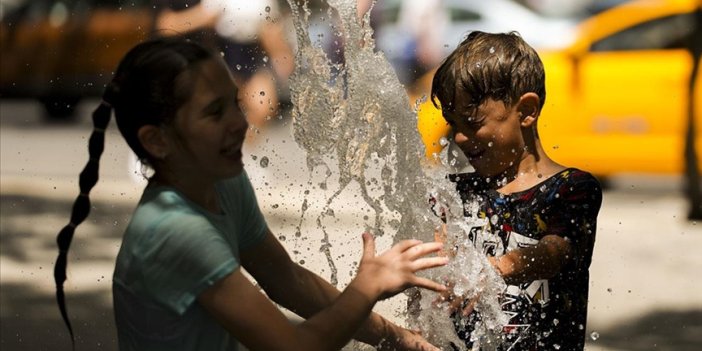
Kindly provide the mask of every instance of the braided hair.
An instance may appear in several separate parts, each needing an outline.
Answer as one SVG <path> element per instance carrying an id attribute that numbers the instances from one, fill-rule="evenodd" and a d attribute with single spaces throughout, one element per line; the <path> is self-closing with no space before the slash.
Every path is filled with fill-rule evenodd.
<path id="1" fill-rule="evenodd" d="M 107 86 L 100 104 L 92 114 L 93 128 L 88 145 L 89 159 L 79 176 L 79 193 L 73 205 L 69 223 L 61 229 L 57 236 L 57 241 L 59 252 L 54 269 L 57 303 L 62 317 L 70 333 L 73 349 L 75 349 L 75 338 L 65 304 L 64 283 L 66 279 L 67 256 L 75 230 L 88 217 L 91 207 L 89 193 L 99 179 L 99 161 L 104 148 L 105 130 L 109 123 L 113 109 L 120 132 L 129 146 L 143 164 L 152 166 L 154 159 L 141 144 L 138 137 L 138 130 L 145 125 L 161 126 L 171 124 L 177 111 L 191 95 L 191 86 L 183 77 L 182 73 L 192 68 L 199 63 L 213 57 L 214 54 L 198 44 L 180 39 L 158 39 L 139 44 L 130 50 L 120 62 L 112 80 Z"/>

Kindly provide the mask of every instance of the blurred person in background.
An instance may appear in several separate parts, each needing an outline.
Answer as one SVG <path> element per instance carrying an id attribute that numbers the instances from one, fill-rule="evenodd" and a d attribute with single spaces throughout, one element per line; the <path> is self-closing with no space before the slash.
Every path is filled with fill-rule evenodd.
<path id="1" fill-rule="evenodd" d="M 405 48 L 402 56 L 404 62 L 400 64 L 405 68 L 402 73 L 398 73 L 401 82 L 405 84 L 414 82 L 425 73 L 438 65 L 443 58 L 442 49 L 443 36 L 449 20 L 445 11 L 441 0 L 404 0 L 399 13 L 399 23 L 404 28 L 410 39 Z"/>
<path id="2" fill-rule="evenodd" d="M 219 50 L 232 70 L 235 80 L 240 87 L 241 105 L 252 128 L 249 140 L 272 118 L 279 114 L 280 106 L 278 86 L 284 91 L 287 87 L 287 79 L 294 69 L 294 55 L 285 35 L 282 12 L 277 1 L 273 0 L 250 1 L 242 0 L 167 1 L 163 0 L 155 0 L 157 34 L 162 36 L 179 35 Z"/>

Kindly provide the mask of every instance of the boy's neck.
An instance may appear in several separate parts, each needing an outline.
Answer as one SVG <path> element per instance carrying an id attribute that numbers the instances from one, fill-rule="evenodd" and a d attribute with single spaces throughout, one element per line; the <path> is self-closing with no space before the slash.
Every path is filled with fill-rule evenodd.
<path id="1" fill-rule="evenodd" d="M 534 145 L 535 151 L 526 150 L 517 165 L 506 170 L 502 177 L 498 177 L 506 180 L 505 184 L 497 187 L 497 191 L 504 194 L 509 194 L 529 189 L 565 169 L 565 167 L 557 163 L 548 157 L 538 141 Z"/>

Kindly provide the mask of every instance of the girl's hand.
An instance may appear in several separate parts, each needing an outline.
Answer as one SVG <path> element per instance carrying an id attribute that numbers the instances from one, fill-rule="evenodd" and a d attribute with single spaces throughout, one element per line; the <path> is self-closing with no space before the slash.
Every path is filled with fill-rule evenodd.
<path id="1" fill-rule="evenodd" d="M 440 349 L 432 345 L 425 339 L 421 336 L 420 332 L 402 328 L 398 328 L 395 336 L 384 340 L 377 348 L 380 351 L 406 351 L 404 350 L 413 351 L 440 351 Z"/>
<path id="2" fill-rule="evenodd" d="M 424 257 L 430 254 L 438 252 L 442 247 L 441 243 L 434 242 L 424 243 L 419 240 L 405 240 L 400 242 L 381 255 L 376 256 L 374 238 L 368 233 L 363 234 L 364 249 L 357 276 L 352 283 L 360 290 L 369 292 L 377 299 L 382 299 L 390 297 L 410 287 L 415 286 L 440 292 L 446 290 L 446 287 L 427 278 L 418 277 L 415 273 L 426 269 L 445 265 L 449 259 L 445 257 Z"/>

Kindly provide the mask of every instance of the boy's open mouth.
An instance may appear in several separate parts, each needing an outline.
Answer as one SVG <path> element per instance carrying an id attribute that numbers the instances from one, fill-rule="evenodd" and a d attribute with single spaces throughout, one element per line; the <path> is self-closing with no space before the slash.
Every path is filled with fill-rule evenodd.
<path id="1" fill-rule="evenodd" d="M 469 159 L 475 159 L 480 157 L 486 151 L 484 150 L 473 150 L 475 151 L 467 152 L 464 151 L 464 152 Z"/>

